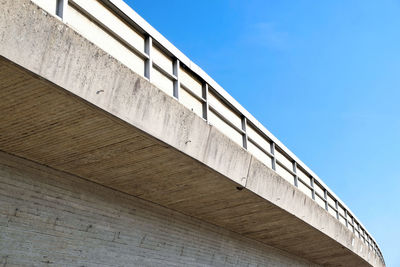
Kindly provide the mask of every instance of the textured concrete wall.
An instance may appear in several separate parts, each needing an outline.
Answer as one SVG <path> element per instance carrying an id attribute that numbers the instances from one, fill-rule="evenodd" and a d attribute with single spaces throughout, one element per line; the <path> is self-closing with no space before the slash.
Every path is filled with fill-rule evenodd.
<path id="1" fill-rule="evenodd" d="M 104 187 L 88 181 L 22 159 L 0 154 L 0 266 L 183 266 L 313 266 L 305 261 L 236 234 L 128 195 Z"/>

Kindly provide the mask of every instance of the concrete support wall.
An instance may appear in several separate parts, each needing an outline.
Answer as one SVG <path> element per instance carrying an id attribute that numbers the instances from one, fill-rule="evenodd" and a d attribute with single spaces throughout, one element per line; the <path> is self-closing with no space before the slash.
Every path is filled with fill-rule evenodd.
<path id="1" fill-rule="evenodd" d="M 6 155 L 0 153 L 0 266 L 45 266 L 54 264 L 60 266 L 241 266 L 315 266 L 288 254 L 223 229 L 125 194 L 104 187 L 89 181 L 54 170 L 35 163 Z"/>

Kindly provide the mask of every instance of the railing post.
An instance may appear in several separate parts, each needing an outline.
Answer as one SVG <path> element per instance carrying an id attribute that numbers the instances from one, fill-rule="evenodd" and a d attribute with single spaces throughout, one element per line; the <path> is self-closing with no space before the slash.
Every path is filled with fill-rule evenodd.
<path id="1" fill-rule="evenodd" d="M 276 171 L 276 164 L 275 149 L 275 143 L 273 142 L 271 142 L 271 154 L 273 155 L 272 160 L 272 164 L 271 162 L 272 168 L 272 169 Z"/>
<path id="2" fill-rule="evenodd" d="M 153 65 L 152 60 L 152 56 L 151 52 L 152 48 L 152 38 L 151 36 L 147 36 L 145 40 L 145 53 L 148 57 L 145 62 L 145 72 L 144 74 L 146 78 L 150 81 L 151 81 L 151 74 Z"/>
<path id="3" fill-rule="evenodd" d="M 311 181 L 312 193 L 312 199 L 315 200 L 315 189 L 314 185 L 315 181 L 314 183 L 314 177 L 311 177 Z"/>
<path id="4" fill-rule="evenodd" d="M 68 2 L 68 0 L 57 0 L 56 3 L 56 10 L 55 12 L 57 16 L 61 18 L 65 23 L 66 19 L 66 13 Z"/>
<path id="5" fill-rule="evenodd" d="M 248 139 L 247 132 L 247 118 L 244 116 L 242 116 L 242 129 L 244 133 L 242 134 L 243 142 L 243 146 L 246 150 L 247 148 Z"/>
<path id="6" fill-rule="evenodd" d="M 203 82 L 203 86 L 202 90 L 204 102 L 203 103 L 203 119 L 205 119 L 208 123 L 209 121 L 209 101 L 208 103 L 209 88 L 208 84 L 205 82 Z"/>
<path id="7" fill-rule="evenodd" d="M 295 173 L 294 180 L 294 184 L 297 188 L 298 187 L 298 183 L 297 168 L 297 163 L 295 160 L 293 163 L 293 172 Z"/>
<path id="8" fill-rule="evenodd" d="M 177 59 L 175 59 L 173 63 L 173 74 L 175 75 L 176 79 L 175 81 L 174 79 L 173 90 L 173 96 L 177 99 L 179 99 L 180 80 L 179 78 L 180 62 L 178 59 Z"/>
<path id="9" fill-rule="evenodd" d="M 328 206 L 329 208 L 328 200 L 327 191 L 328 190 L 324 189 L 324 194 L 325 204 L 325 208 L 328 212 Z"/>
<path id="10" fill-rule="evenodd" d="M 339 216 L 339 209 L 338 200 L 335 201 L 335 205 L 337 212 L 337 219 L 339 220 L 340 219 Z"/>

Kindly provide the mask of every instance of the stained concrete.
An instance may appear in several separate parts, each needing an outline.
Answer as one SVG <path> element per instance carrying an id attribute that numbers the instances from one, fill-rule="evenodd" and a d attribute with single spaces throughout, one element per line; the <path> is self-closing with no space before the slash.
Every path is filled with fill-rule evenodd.
<path id="1" fill-rule="evenodd" d="M 27 0 L 8 1 L 2 0 L 0 6 L 5 12 L 0 13 L 1 96 L 1 129 L 0 149 L 8 152 L 96 182 L 197 218 L 320 264 L 339 266 L 381 266 L 385 265 L 369 249 L 346 228 L 313 201 L 274 172 L 192 112 L 122 65 L 55 18 L 50 16 Z M 244 190 L 238 191 L 236 186 L 245 186 Z"/>

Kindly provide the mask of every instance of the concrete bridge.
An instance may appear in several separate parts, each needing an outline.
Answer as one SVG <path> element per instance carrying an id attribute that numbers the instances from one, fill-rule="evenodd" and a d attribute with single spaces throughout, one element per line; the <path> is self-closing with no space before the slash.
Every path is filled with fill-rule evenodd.
<path id="1" fill-rule="evenodd" d="M 211 78 L 121 0 L 0 0 L 0 262 L 5 266 L 43 265 L 70 266 L 163 266 L 168 265 L 209 266 L 385 266 L 383 257 L 376 242 L 348 207 L 302 162 Z"/>

